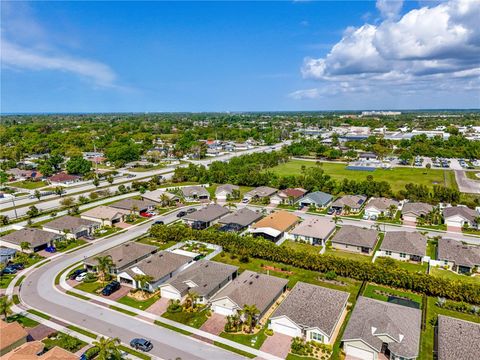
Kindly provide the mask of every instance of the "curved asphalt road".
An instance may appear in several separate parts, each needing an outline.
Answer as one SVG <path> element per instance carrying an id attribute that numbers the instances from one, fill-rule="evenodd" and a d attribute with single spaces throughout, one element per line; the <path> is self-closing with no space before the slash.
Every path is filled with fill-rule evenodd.
<path id="1" fill-rule="evenodd" d="M 119 312 L 84 301 L 62 293 L 54 287 L 54 279 L 59 272 L 79 261 L 114 246 L 130 240 L 145 233 L 151 225 L 151 221 L 121 234 L 98 242 L 69 254 L 65 254 L 49 262 L 27 275 L 20 289 L 20 295 L 23 302 L 28 306 L 67 322 L 93 331 L 109 337 L 118 337 L 124 343 L 128 344 L 131 339 L 137 337 L 143 337 L 151 340 L 154 346 L 151 354 L 164 359 L 201 360 L 208 360 L 245 359 L 240 356 L 206 343 L 150 323 L 141 319 L 129 316 Z M 176 212 L 159 218 L 166 223 L 176 220 Z"/>

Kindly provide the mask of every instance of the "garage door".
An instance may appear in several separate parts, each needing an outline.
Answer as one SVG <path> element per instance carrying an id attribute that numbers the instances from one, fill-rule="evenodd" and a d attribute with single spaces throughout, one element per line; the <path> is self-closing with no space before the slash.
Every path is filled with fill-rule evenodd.
<path id="1" fill-rule="evenodd" d="M 180 300 L 180 296 L 178 293 L 171 291 L 167 289 L 161 289 L 161 297 L 164 298 L 178 300 Z"/>
<path id="2" fill-rule="evenodd" d="M 89 235 L 88 234 L 88 230 L 84 230 L 77 232 L 76 235 L 77 238 L 85 236 Z"/>
<path id="3" fill-rule="evenodd" d="M 232 309 L 218 305 L 214 305 L 213 307 L 212 305 L 212 311 L 218 314 L 226 316 L 233 315 L 234 311 Z"/>
<path id="4" fill-rule="evenodd" d="M 353 356 L 359 359 L 366 360 L 373 360 L 374 356 L 373 352 L 372 352 L 349 345 L 346 345 L 345 350 L 346 354 L 352 356 Z"/>
<path id="5" fill-rule="evenodd" d="M 301 336 L 301 335 L 300 331 L 296 328 L 288 326 L 284 324 L 280 324 L 275 322 L 276 321 L 272 321 L 271 324 L 271 328 L 274 332 L 275 334 L 276 332 L 293 337 Z"/>

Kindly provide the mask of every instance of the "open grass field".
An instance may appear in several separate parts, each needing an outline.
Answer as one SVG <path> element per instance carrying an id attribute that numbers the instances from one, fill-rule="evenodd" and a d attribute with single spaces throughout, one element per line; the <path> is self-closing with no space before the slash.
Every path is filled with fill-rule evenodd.
<path id="1" fill-rule="evenodd" d="M 480 284 L 480 276 L 476 276 L 476 277 L 458 274 L 454 273 L 454 272 L 447 270 L 439 269 L 441 268 L 432 267 L 430 270 L 430 274 L 433 276 L 447 278 L 447 279 L 456 280 L 464 282 Z"/>
<path id="2" fill-rule="evenodd" d="M 364 255 L 359 253 L 344 251 L 332 248 L 327 248 L 325 255 L 331 255 L 352 260 L 366 262 L 372 262 L 372 256 Z"/>
<path id="3" fill-rule="evenodd" d="M 31 190 L 41 188 L 47 186 L 47 183 L 43 181 L 28 181 L 24 180 L 26 181 L 19 181 L 7 184 L 10 186 L 27 189 Z"/>
<path id="4" fill-rule="evenodd" d="M 332 163 L 322 162 L 320 166 L 324 171 L 334 179 L 339 180 L 346 178 L 361 181 L 366 179 L 368 175 L 372 175 L 375 181 L 386 181 L 390 183 L 393 191 L 403 190 L 405 185 L 412 182 L 419 185 L 433 186 L 435 184 L 444 184 L 445 177 L 447 187 L 456 186 L 453 171 L 449 170 L 443 170 L 411 168 L 396 168 L 389 170 L 377 169 L 373 172 L 363 171 L 347 170 L 345 164 L 339 163 Z M 312 167 L 318 166 L 314 162 L 302 160 L 292 160 L 284 164 L 281 164 L 269 170 L 281 175 L 289 175 L 301 173 L 301 166 Z M 444 172 L 448 175 L 444 177 Z"/>
<path id="5" fill-rule="evenodd" d="M 319 254 L 322 248 L 322 246 L 316 246 L 305 243 L 301 243 L 296 241 L 291 240 L 287 240 L 280 246 L 290 248 L 296 251 L 305 251 L 309 253 L 315 254 Z"/>
<path id="6" fill-rule="evenodd" d="M 200 328 L 207 319 L 206 310 L 196 312 L 188 312 L 184 311 L 171 313 L 167 311 L 162 316 L 162 317 L 196 328 Z"/>

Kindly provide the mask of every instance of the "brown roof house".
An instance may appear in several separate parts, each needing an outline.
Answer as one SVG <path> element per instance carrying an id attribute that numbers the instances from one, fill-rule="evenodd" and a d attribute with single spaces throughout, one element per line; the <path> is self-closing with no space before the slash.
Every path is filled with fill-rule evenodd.
<path id="1" fill-rule="evenodd" d="M 78 356 L 58 346 L 55 346 L 51 349 L 45 352 L 45 344 L 40 341 L 32 341 L 24 344 L 11 351 L 0 358 L 2 360 L 77 360 L 80 358 Z"/>
<path id="2" fill-rule="evenodd" d="M 436 333 L 437 357 L 438 360 L 478 360 L 480 353 L 480 324 L 454 318 L 442 315 L 438 315 L 438 329 Z"/>
<path id="3" fill-rule="evenodd" d="M 355 306 L 342 338 L 343 348 L 348 358 L 357 359 L 378 359 L 382 358 L 393 359 L 415 359 L 419 356 L 421 324 L 421 310 L 401 305 L 386 302 L 360 296 Z"/>
<path id="4" fill-rule="evenodd" d="M 433 206 L 427 203 L 417 202 L 408 202 L 403 205 L 401 213 L 402 214 L 402 218 L 405 223 L 410 223 L 415 224 L 418 218 L 424 218 L 433 210 Z"/>
<path id="5" fill-rule="evenodd" d="M 95 230 L 99 228 L 100 224 L 97 222 L 80 218 L 74 216 L 66 215 L 55 219 L 43 225 L 43 229 L 47 231 L 53 232 L 62 235 L 64 235 L 68 238 L 77 239 L 84 236 L 91 236 Z"/>
<path id="6" fill-rule="evenodd" d="M 294 226 L 300 219 L 291 212 L 280 210 L 282 211 L 277 211 L 265 217 L 256 223 L 252 226 L 250 231 L 253 236 L 261 236 L 269 240 L 276 242 L 282 238 L 286 232 Z"/>
<path id="7" fill-rule="evenodd" d="M 59 234 L 34 228 L 23 228 L 21 229 L 0 237 L 0 245 L 17 250 L 21 250 L 21 244 L 25 242 L 29 243 L 30 248 L 26 251 L 31 251 L 36 252 L 44 249 L 50 246 L 53 246 L 55 242 L 64 238 L 64 236 Z"/>
<path id="8" fill-rule="evenodd" d="M 129 198 L 126 198 L 113 203 L 108 206 L 114 208 L 128 211 L 137 214 L 142 213 L 148 211 L 154 210 L 156 205 L 154 202 L 146 200 L 141 200 Z"/>
<path id="9" fill-rule="evenodd" d="M 458 273 L 470 273 L 475 269 L 480 272 L 480 246 L 464 244 L 460 241 L 451 239 L 442 238 L 438 240 L 436 260 L 437 265 L 440 262 L 442 266 L 446 267 L 449 269 Z"/>
<path id="10" fill-rule="evenodd" d="M 307 193 L 307 190 L 300 188 L 288 188 L 280 191 L 276 194 L 271 197 L 271 203 L 276 204 L 284 204 L 293 205 L 301 198 Z"/>
<path id="11" fill-rule="evenodd" d="M 81 218 L 84 219 L 94 221 L 99 223 L 103 226 L 114 226 L 115 224 L 123 222 L 125 218 L 131 211 L 127 210 L 115 208 L 108 206 L 101 205 L 81 213 Z"/>
<path id="12" fill-rule="evenodd" d="M 358 226 L 348 225 L 343 225 L 338 231 L 331 240 L 332 247 L 341 250 L 355 252 L 367 255 L 372 254 L 378 239 L 378 232 L 372 229 L 362 228 Z"/>
<path id="13" fill-rule="evenodd" d="M 77 175 L 73 175 L 65 173 L 66 172 L 62 172 L 57 174 L 56 174 L 48 178 L 49 183 L 54 186 L 66 186 L 71 185 L 80 181 L 81 177 Z"/>
<path id="14" fill-rule="evenodd" d="M 277 193 L 277 189 L 266 186 L 261 186 L 251 190 L 244 194 L 243 198 L 245 201 L 258 200 L 266 199 L 266 198 L 270 199 L 273 195 Z"/>
<path id="15" fill-rule="evenodd" d="M 334 336 L 335 330 L 341 326 L 341 320 L 346 311 L 347 302 L 349 297 L 349 292 L 334 290 L 298 281 L 286 298 L 273 313 L 269 322 L 269 327 L 275 333 L 279 333 L 294 337 L 302 337 L 308 341 L 315 341 L 327 344 L 332 344 L 335 340 Z"/>
<path id="16" fill-rule="evenodd" d="M 426 251 L 427 239 L 421 234 L 417 232 L 401 231 L 393 231 L 385 233 L 385 234 L 378 256 L 383 256 L 390 257 L 396 260 L 407 261 L 423 262 L 426 255 Z"/>
<path id="17" fill-rule="evenodd" d="M 210 302 L 212 311 L 224 316 L 233 315 L 238 311 L 243 309 L 245 305 L 255 305 L 260 312 L 258 318 L 260 319 L 275 302 L 285 291 L 288 283 L 287 279 L 277 277 L 264 274 L 260 274 L 246 270 L 213 297 Z"/>
<path id="18" fill-rule="evenodd" d="M 335 230 L 335 224 L 330 218 L 324 217 L 318 217 L 316 216 L 307 218 L 290 231 L 290 236 L 296 241 L 302 241 L 307 242 L 313 245 L 320 245 L 325 246 L 326 241 Z"/>
<path id="19" fill-rule="evenodd" d="M 18 322 L 14 322 L 8 323 L 0 319 L 0 356 L 4 355 L 14 349 L 26 343 L 27 339 L 28 333 Z"/>

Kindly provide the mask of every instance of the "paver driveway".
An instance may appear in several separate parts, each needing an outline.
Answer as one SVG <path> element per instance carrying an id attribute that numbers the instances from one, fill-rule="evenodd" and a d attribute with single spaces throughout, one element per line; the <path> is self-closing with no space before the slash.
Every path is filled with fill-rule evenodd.
<path id="1" fill-rule="evenodd" d="M 215 313 L 211 313 L 213 314 L 207 320 L 201 327 L 200 329 L 215 335 L 219 335 L 224 330 L 226 322 L 226 317 L 223 316 Z"/>
<path id="2" fill-rule="evenodd" d="M 149 307 L 146 310 L 146 311 L 156 315 L 161 315 L 167 310 L 169 302 L 169 299 L 163 298 L 161 298 L 158 300 Z"/>
<path id="3" fill-rule="evenodd" d="M 56 332 L 56 330 L 45 325 L 41 324 L 38 325 L 30 329 L 28 329 L 29 339 L 34 340 L 41 340 Z"/>
<path id="4" fill-rule="evenodd" d="M 260 348 L 260 350 L 274 355 L 281 358 L 286 358 L 290 350 L 291 345 L 292 337 L 283 334 L 277 333 L 272 336 L 267 336 L 267 338 Z"/>
<path id="5" fill-rule="evenodd" d="M 101 297 L 111 300 L 115 301 L 125 296 L 129 293 L 132 288 L 125 286 L 121 286 L 121 288 L 110 295 L 109 296 L 105 296 L 100 294 Z"/>

